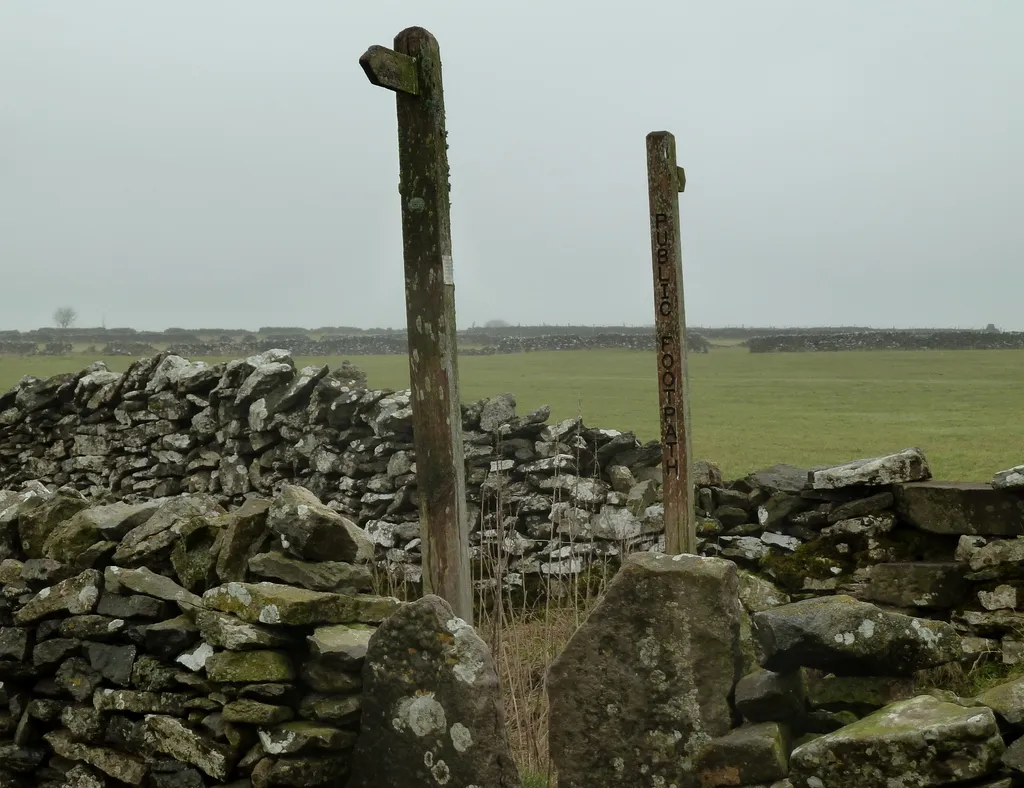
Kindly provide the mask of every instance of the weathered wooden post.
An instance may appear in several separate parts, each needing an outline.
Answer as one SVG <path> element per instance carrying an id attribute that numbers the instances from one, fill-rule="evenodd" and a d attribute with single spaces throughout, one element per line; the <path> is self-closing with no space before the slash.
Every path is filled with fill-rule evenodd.
<path id="1" fill-rule="evenodd" d="M 438 43 L 430 32 L 414 26 L 396 35 L 394 50 L 373 45 L 359 60 L 371 83 L 396 92 L 407 318 L 414 432 L 420 509 L 424 593 L 434 593 L 449 602 L 458 616 L 473 623 L 461 410 L 457 366 L 455 306 L 450 222 L 449 177 L 441 63 Z"/>
<path id="2" fill-rule="evenodd" d="M 696 553 L 696 536 L 693 497 L 691 443 L 689 420 L 687 353 L 680 240 L 679 195 L 685 188 L 685 173 L 676 163 L 675 138 L 670 132 L 651 132 L 646 138 L 654 291 L 656 348 L 663 462 L 666 553 Z"/>

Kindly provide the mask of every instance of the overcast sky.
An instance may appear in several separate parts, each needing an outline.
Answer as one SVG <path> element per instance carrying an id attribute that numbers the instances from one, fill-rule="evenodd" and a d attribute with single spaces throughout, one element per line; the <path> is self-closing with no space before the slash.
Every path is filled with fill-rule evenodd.
<path id="1" fill-rule="evenodd" d="M 0 13 L 0 329 L 47 325 L 56 306 L 73 305 L 83 324 L 134 327 L 401 326 L 405 321 L 394 94 L 368 84 L 357 60 L 370 44 L 390 45 L 399 29 L 420 24 L 438 36 L 442 50 L 450 148 L 454 260 L 460 328 L 495 318 L 524 323 L 640 324 L 653 322 L 644 138 L 651 130 L 672 130 L 689 180 L 681 202 L 687 316 L 691 325 L 945 325 L 1024 329 L 1024 7 L 1020 0 L 740 0 L 593 2 L 589 0 L 433 0 L 1 0 Z"/>

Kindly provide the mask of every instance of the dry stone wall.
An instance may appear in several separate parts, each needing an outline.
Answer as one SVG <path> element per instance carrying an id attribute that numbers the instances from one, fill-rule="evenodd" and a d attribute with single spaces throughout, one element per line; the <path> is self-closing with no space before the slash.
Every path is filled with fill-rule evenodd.
<path id="1" fill-rule="evenodd" d="M 17 492 L 0 492 L 0 785 L 11 788 L 100 788 L 119 785 L 178 788 L 342 785 L 349 775 L 361 714 L 364 658 L 377 625 L 401 607 L 399 600 L 370 594 L 372 549 L 363 531 L 300 487 L 286 485 L 274 499 L 251 499 L 229 513 L 209 494 L 184 495 L 138 503 L 94 504 L 71 486 L 51 491 L 36 482 Z"/>
<path id="2" fill-rule="evenodd" d="M 790 352 L 816 352 L 868 350 L 969 350 L 992 349 L 1024 349 L 1024 332 L 967 331 L 858 331 L 854 332 L 790 333 L 766 335 L 749 338 L 744 343 L 753 353 Z"/>
<path id="3" fill-rule="evenodd" d="M 8 712 L 0 746 L 0 785 L 101 786 L 107 781 L 195 788 L 247 780 L 253 785 L 318 785 L 349 767 L 363 696 L 359 667 L 377 624 L 399 608 L 395 598 L 367 593 L 373 561 L 394 581 L 416 585 L 420 578 L 416 474 L 408 393 L 373 390 L 355 367 L 296 369 L 288 353 L 271 351 L 213 367 L 167 354 L 139 361 L 122 375 L 100 365 L 46 380 L 24 379 L 0 403 L 0 581 L 3 585 L 0 663 Z M 670 779 L 683 761 L 710 786 L 768 783 L 782 770 L 802 786 L 845 785 L 831 760 L 854 763 L 874 746 L 875 713 L 925 720 L 952 743 L 942 751 L 913 751 L 919 741 L 883 743 L 907 762 L 966 749 L 973 753 L 969 777 L 993 775 L 1024 746 L 994 726 L 1018 712 L 979 721 L 946 698 L 921 700 L 906 689 L 909 672 L 944 664 L 1016 664 L 1024 659 L 1024 472 L 1011 467 L 985 485 L 936 482 L 918 448 L 839 466 L 803 469 L 779 465 L 727 483 L 712 463 L 696 464 L 699 556 L 664 565 L 659 446 L 624 432 L 587 428 L 578 418 L 550 424 L 547 408 L 521 416 L 509 394 L 463 407 L 474 575 L 482 600 L 499 589 L 515 595 L 549 593 L 613 575 L 624 559 L 637 568 L 614 582 L 643 577 L 647 587 L 617 591 L 624 628 L 656 686 L 642 694 L 658 707 L 645 729 L 658 741 L 653 762 L 639 754 L 603 765 L 614 780 L 633 767 Z M 690 581 L 743 601 L 734 618 L 715 618 L 720 666 L 713 680 L 664 672 L 684 651 L 700 661 L 704 626 L 684 610 L 666 610 L 646 627 L 630 599 L 676 599 Z M 410 738 L 430 774 L 481 763 L 452 748 L 465 734 L 431 705 L 423 722 L 435 738 Z M 558 744 L 588 768 L 588 731 L 577 741 L 567 723 L 557 726 Z M 699 717 L 674 744 L 672 721 L 682 708 Z M 576 719 L 589 702 L 568 693 L 559 699 Z M 571 648 L 554 675 L 573 676 Z M 628 694 L 604 704 L 622 710 L 639 696 Z M 493 699 L 479 708 L 496 730 Z M 508 780 L 507 759 L 489 761 Z"/>

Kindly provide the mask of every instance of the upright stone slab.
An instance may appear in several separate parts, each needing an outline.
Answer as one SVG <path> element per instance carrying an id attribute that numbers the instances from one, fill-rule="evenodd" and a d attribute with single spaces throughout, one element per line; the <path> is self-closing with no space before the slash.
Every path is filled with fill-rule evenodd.
<path id="1" fill-rule="evenodd" d="M 520 788 L 520 779 L 508 745 L 497 673 L 487 646 L 470 626 L 454 615 L 448 603 L 431 594 L 405 606 L 388 618 L 370 640 L 363 671 L 364 689 L 360 736 L 353 757 L 352 777 L 347 788 L 377 788 L 381 786 L 447 785 L 498 788 Z"/>
<path id="2" fill-rule="evenodd" d="M 559 776 L 559 788 L 588 788 L 599 785 L 692 787 L 699 785 L 694 760 L 705 743 L 729 732 L 732 720 L 729 697 L 743 669 L 740 635 L 739 579 L 736 566 L 726 560 L 688 555 L 667 556 L 651 553 L 632 554 L 609 586 L 607 593 L 549 670 L 547 685 L 550 707 L 549 748 Z"/>

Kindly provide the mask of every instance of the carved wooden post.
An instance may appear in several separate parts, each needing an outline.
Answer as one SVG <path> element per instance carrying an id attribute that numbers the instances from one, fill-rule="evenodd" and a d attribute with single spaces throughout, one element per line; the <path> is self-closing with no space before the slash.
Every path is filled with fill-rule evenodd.
<path id="1" fill-rule="evenodd" d="M 688 380 L 678 195 L 685 188 L 685 173 L 676 163 L 675 139 L 671 133 L 662 131 L 649 134 L 646 139 L 654 290 L 656 348 L 663 462 L 666 554 L 696 553 L 696 537 L 692 479 L 692 461 L 690 443 Z"/>
<path id="2" fill-rule="evenodd" d="M 396 35 L 394 51 L 374 45 L 359 60 L 371 83 L 395 91 L 397 99 L 398 132 L 409 356 L 422 543 L 423 592 L 436 594 L 449 602 L 456 614 L 471 624 L 473 619 L 461 412 L 457 365 L 455 308 L 450 221 L 449 180 L 441 63 L 438 43 L 431 33 L 415 26 Z"/>

